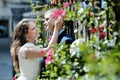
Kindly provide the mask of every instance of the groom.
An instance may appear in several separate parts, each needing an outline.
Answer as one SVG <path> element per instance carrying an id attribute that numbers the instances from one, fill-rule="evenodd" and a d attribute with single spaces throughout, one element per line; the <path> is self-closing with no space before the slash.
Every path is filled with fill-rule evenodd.
<path id="1" fill-rule="evenodd" d="M 44 15 L 45 20 L 43 24 L 44 24 L 46 32 L 48 32 L 53 33 L 55 21 L 56 17 L 55 19 L 52 15 L 55 13 L 53 12 L 57 9 L 51 9 L 47 11 L 46 11 Z M 69 45 L 72 44 L 73 40 L 71 36 L 69 36 L 63 28 L 62 26 L 61 28 L 58 34 L 58 39 L 57 43 L 61 45 L 64 43 Z M 40 72 L 44 71 L 45 69 L 45 62 L 43 62 L 42 65 L 42 70 L 41 68 L 42 71 Z M 40 76 L 43 74 L 41 72 Z M 62 25 L 63 27 L 63 24 L 61 24 Z"/>
<path id="2" fill-rule="evenodd" d="M 57 19 L 52 16 L 54 13 L 54 11 L 57 9 L 51 9 L 47 11 L 46 11 L 44 15 L 45 20 L 44 23 L 45 29 L 47 32 L 51 32 L 52 33 L 54 29 L 55 19 Z M 61 28 L 59 32 L 58 39 L 58 43 L 61 44 L 64 42 L 67 44 L 71 44 L 73 41 L 72 37 L 67 34 L 63 28 L 62 26 Z M 61 24 L 62 25 L 63 27 L 63 24 Z"/>

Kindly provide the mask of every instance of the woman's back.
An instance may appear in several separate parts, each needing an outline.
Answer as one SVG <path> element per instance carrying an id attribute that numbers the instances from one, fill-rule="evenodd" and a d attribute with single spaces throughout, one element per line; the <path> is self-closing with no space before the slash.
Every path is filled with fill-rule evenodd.
<path id="1" fill-rule="evenodd" d="M 26 49 L 31 47 L 35 47 L 36 46 L 32 43 L 27 43 L 21 47 L 18 52 L 19 65 L 20 69 L 20 74 L 21 74 L 19 78 L 17 79 L 20 80 L 36 80 L 34 79 L 38 76 L 40 69 L 40 63 L 38 58 L 32 58 L 26 59 L 25 57 L 26 53 Z"/>

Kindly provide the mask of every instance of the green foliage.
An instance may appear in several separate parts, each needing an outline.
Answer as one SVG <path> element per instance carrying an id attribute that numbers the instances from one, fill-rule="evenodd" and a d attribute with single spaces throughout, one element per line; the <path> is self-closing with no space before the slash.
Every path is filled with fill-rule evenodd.
<path id="1" fill-rule="evenodd" d="M 75 42 L 71 45 L 74 45 L 73 50 L 71 53 L 70 51 L 72 48 L 70 46 L 65 44 L 61 45 L 58 44 L 53 46 L 54 52 L 53 58 L 51 63 L 47 65 L 46 66 L 46 70 L 44 73 L 45 76 L 47 76 L 47 78 L 43 78 L 43 80 L 55 80 L 59 79 L 63 80 L 67 79 L 74 80 L 119 80 L 120 78 L 120 45 L 118 44 L 115 46 L 108 46 L 108 42 L 109 44 L 112 39 L 114 42 L 114 36 L 109 37 L 109 40 L 106 39 L 106 38 L 102 40 L 99 40 L 98 33 L 96 33 L 92 35 L 94 37 L 89 40 L 84 42 L 79 43 Z M 115 18 L 115 14 L 113 11 L 113 7 L 111 6 L 107 7 L 103 10 L 98 10 L 93 16 L 91 13 L 93 10 L 94 12 L 93 7 L 95 6 L 89 7 L 87 7 L 87 8 L 82 11 L 84 12 L 78 13 L 78 11 L 82 8 L 79 3 L 80 2 L 75 2 L 71 5 L 72 7 L 71 11 L 70 8 L 71 7 L 65 8 L 64 9 L 66 10 L 67 14 L 65 18 L 65 20 L 69 20 L 76 21 L 76 20 L 80 21 L 84 21 L 84 25 L 85 25 L 87 29 L 91 28 L 91 23 L 94 23 L 97 27 L 102 24 L 104 24 L 104 28 L 107 29 L 108 29 L 108 25 L 109 23 L 108 21 L 112 20 Z M 61 8 L 62 5 L 64 5 L 60 3 L 56 6 L 52 6 L 44 5 L 43 11 L 54 7 Z M 38 22 L 41 20 L 41 17 L 38 17 L 37 19 L 38 24 L 40 27 L 40 32 L 42 33 L 41 27 L 41 23 Z M 34 6 L 33 7 L 32 5 L 34 12 L 37 6 L 38 8 L 38 5 Z M 111 27 L 109 30 L 112 32 L 114 31 Z M 90 4 L 91 3 L 95 0 L 90 0 Z M 45 42 L 41 41 L 39 42 L 43 43 Z M 114 43 L 111 42 L 113 45 Z M 112 1 L 111 4 L 113 4 Z M 109 9 L 109 14 L 108 12 Z M 118 24 L 116 25 L 119 26 Z M 116 28 L 114 29 L 116 30 Z M 108 15 L 110 16 L 107 16 Z M 108 17 L 110 18 L 107 18 Z M 119 27 L 117 28 L 118 29 Z"/>
<path id="2" fill-rule="evenodd" d="M 119 64 L 120 66 L 120 56 L 119 51 L 115 49 L 106 51 L 107 52 L 102 51 L 104 52 L 101 51 L 99 56 L 96 56 L 97 53 L 96 48 L 93 51 L 93 46 L 89 45 L 88 42 L 85 42 L 81 44 L 77 46 L 78 45 L 74 44 L 78 49 L 74 50 L 75 54 L 70 53 L 69 50 L 68 45 L 64 44 L 60 46 L 61 45 L 56 45 L 54 48 L 55 53 L 54 54 L 52 61 L 52 63 L 48 64 L 46 67 L 47 71 L 44 72 L 44 76 L 45 75 L 50 77 L 46 78 L 51 80 L 54 79 L 60 79 L 58 78 L 65 79 L 70 79 L 77 80 L 75 79 L 86 80 L 103 80 L 101 79 L 110 80 L 115 79 L 115 80 L 119 79 L 120 71 Z M 80 51 L 77 51 L 78 50 Z"/>

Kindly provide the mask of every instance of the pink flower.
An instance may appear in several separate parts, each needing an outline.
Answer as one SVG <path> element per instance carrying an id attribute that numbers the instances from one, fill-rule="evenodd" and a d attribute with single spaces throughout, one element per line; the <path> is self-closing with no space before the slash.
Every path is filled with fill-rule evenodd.
<path id="1" fill-rule="evenodd" d="M 100 32 L 100 36 L 99 34 L 100 39 L 104 39 L 106 34 L 105 32 Z"/>
<path id="2" fill-rule="evenodd" d="M 63 4 L 64 8 L 68 7 L 70 4 L 67 2 L 66 2 Z"/>
<path id="3" fill-rule="evenodd" d="M 72 4 L 72 2 L 73 1 L 69 0 L 69 3 Z"/>
<path id="4" fill-rule="evenodd" d="M 54 51 L 53 51 L 52 47 L 47 53 L 48 56 L 53 56 Z"/>
<path id="5" fill-rule="evenodd" d="M 17 80 L 16 74 L 13 78 L 13 80 Z"/>
<path id="6" fill-rule="evenodd" d="M 50 43 L 51 37 L 51 36 L 48 36 L 48 40 Z"/>
<path id="7" fill-rule="evenodd" d="M 76 0 L 69 0 L 69 4 L 71 4 Z"/>
<path id="8" fill-rule="evenodd" d="M 54 52 L 53 49 L 50 49 L 47 53 L 47 58 L 46 56 L 45 63 L 46 65 L 51 63 L 52 61 L 52 57 Z"/>
<path id="9" fill-rule="evenodd" d="M 60 9 L 56 9 L 58 10 L 55 10 L 52 16 L 52 17 L 57 18 L 60 16 L 65 17 L 66 15 L 66 14 L 65 10 Z"/>
<path id="10" fill-rule="evenodd" d="M 93 28 L 89 31 L 93 34 L 97 32 L 96 28 Z"/>
<path id="11" fill-rule="evenodd" d="M 58 0 L 58 2 L 59 4 L 61 0 Z"/>
<path id="12" fill-rule="evenodd" d="M 53 5 L 58 3 L 55 2 L 57 1 L 51 1 L 51 5 L 52 3 Z"/>
<path id="13" fill-rule="evenodd" d="M 51 63 L 52 61 L 52 57 L 51 56 L 47 56 L 45 60 L 45 64 L 47 65 Z"/>

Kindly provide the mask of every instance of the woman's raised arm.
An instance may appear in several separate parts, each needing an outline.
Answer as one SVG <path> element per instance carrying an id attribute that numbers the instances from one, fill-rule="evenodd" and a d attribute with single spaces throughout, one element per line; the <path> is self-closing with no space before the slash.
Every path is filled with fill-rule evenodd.
<path id="1" fill-rule="evenodd" d="M 32 58 L 43 57 L 45 54 L 51 47 L 53 45 L 56 43 L 57 43 L 58 37 L 58 33 L 61 27 L 63 27 L 63 18 L 62 17 L 58 17 L 55 21 L 55 27 L 53 33 L 53 35 L 49 43 L 47 48 L 41 48 L 37 47 L 37 46 L 32 48 L 28 48 L 26 51 L 26 58 Z"/>

